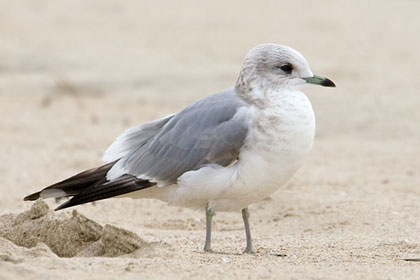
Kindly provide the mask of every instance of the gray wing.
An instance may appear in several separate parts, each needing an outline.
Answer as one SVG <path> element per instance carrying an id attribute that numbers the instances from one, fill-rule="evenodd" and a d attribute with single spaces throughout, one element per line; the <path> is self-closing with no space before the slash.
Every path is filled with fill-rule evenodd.
<path id="1" fill-rule="evenodd" d="M 169 115 L 169 116 L 156 120 L 147 123 L 143 125 L 131 128 L 127 130 L 117 138 L 115 142 L 107 149 L 102 159 L 107 162 L 113 162 L 133 153 L 147 143 L 151 138 L 157 134 L 168 121 L 172 119 L 174 115 Z"/>
<path id="2" fill-rule="evenodd" d="M 80 173 L 25 197 L 25 200 L 35 200 L 39 198 L 73 196 L 70 200 L 59 206 L 56 210 L 141 190 L 156 185 L 160 186 L 173 183 L 184 173 L 192 170 L 196 170 L 207 164 L 216 164 L 227 166 L 237 159 L 247 134 L 250 120 L 247 104 L 236 95 L 232 89 L 206 98 L 193 104 L 177 114 L 130 129 L 123 133 L 109 148 L 103 157 L 110 163 Z"/>
<path id="3" fill-rule="evenodd" d="M 243 146 L 245 138 L 248 132 L 249 118 L 246 108 L 248 104 L 238 97 L 233 89 L 204 98 L 189 106 L 179 113 L 169 118 L 159 131 L 145 143 L 137 146 L 119 160 L 107 175 L 108 179 L 114 179 L 125 174 L 133 175 L 139 178 L 151 180 L 162 185 L 175 183 L 182 174 L 189 171 L 198 169 L 207 164 L 216 164 L 227 166 L 238 158 L 240 148 Z"/>

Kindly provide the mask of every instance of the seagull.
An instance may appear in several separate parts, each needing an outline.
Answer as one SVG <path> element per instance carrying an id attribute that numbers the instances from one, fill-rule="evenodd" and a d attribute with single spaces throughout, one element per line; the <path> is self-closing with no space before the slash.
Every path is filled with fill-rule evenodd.
<path id="1" fill-rule="evenodd" d="M 286 46 L 274 44 L 261 44 L 250 50 L 246 56 L 234 87 L 198 100 L 178 113 L 128 129 L 113 142 L 106 151 L 103 158 L 106 164 L 82 172 L 45 188 L 24 198 L 31 201 L 41 198 L 72 197 L 55 209 L 58 210 L 86 203 L 113 197 L 150 198 L 158 199 L 173 205 L 206 210 L 206 235 L 204 251 L 211 252 L 211 234 L 212 218 L 217 211 L 241 211 L 245 229 L 246 243 L 245 253 L 254 253 L 250 231 L 248 206 L 269 196 L 289 181 L 302 165 L 312 147 L 315 131 L 315 117 L 310 101 L 299 89 L 308 84 L 336 87 L 330 79 L 313 74 L 306 60 L 298 51 Z"/>

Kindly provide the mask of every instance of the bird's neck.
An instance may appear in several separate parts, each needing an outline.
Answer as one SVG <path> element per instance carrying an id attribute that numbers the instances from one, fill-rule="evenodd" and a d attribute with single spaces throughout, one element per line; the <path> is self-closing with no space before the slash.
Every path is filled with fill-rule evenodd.
<path id="1" fill-rule="evenodd" d="M 250 69 L 245 68 L 244 66 L 241 70 L 237 81 L 235 87 L 236 92 L 247 101 L 246 96 L 250 93 L 254 91 L 257 81 L 256 77 L 255 76 L 248 74 L 250 73 Z"/>
<path id="2" fill-rule="evenodd" d="M 304 95 L 299 90 L 286 84 L 285 86 L 278 85 L 274 85 L 270 84 L 268 85 L 257 79 L 252 80 L 247 78 L 245 80 L 241 79 L 242 75 L 241 75 L 235 87 L 236 91 L 241 98 L 251 105 L 257 106 L 262 109 L 264 108 L 275 107 L 280 105 L 293 99 L 297 96 Z"/>

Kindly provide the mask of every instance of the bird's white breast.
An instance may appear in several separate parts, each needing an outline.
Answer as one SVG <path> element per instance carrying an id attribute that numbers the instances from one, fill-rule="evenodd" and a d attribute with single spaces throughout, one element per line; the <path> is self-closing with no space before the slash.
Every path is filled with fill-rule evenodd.
<path id="1" fill-rule="evenodd" d="M 312 146 L 315 130 L 315 118 L 310 101 L 302 92 L 296 90 L 280 93 L 272 92 L 267 101 L 270 105 L 260 108 L 256 106 L 252 108 L 253 120 L 244 146 L 241 150 L 239 160 L 235 167 L 236 179 L 230 187 L 226 189 L 221 198 L 212 202 L 213 206 L 216 210 L 235 210 L 243 208 L 270 195 L 286 183 L 298 170 L 302 165 Z"/>

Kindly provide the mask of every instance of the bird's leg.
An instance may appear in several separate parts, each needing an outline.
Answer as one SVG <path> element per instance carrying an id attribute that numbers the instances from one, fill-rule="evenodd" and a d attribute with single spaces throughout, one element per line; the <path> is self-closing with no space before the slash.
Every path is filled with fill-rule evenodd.
<path id="1" fill-rule="evenodd" d="M 244 223 L 246 238 L 246 247 L 243 253 L 251 254 L 255 253 L 253 250 L 252 245 L 252 241 L 249 223 L 249 219 L 248 221 L 250 215 L 247 207 L 243 209 L 242 210 L 242 215 Z"/>
<path id="2" fill-rule="evenodd" d="M 211 234 L 212 218 L 215 214 L 213 210 L 209 207 L 209 203 L 207 203 L 206 208 L 206 237 L 204 249 L 205 252 L 213 252 L 213 250 L 211 248 Z"/>

